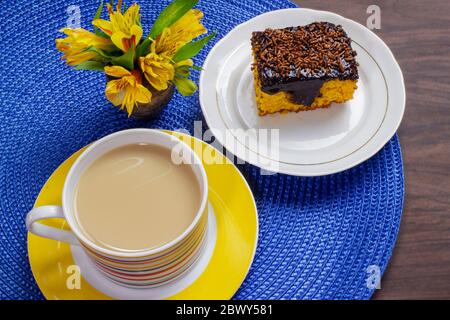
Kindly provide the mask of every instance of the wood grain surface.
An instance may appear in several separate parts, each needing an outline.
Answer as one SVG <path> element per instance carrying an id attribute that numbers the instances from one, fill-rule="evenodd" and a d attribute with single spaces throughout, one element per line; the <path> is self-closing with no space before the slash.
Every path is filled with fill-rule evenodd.
<path id="1" fill-rule="evenodd" d="M 394 253 L 381 283 L 381 289 L 375 293 L 374 299 L 450 299 L 450 104 L 450 0 L 399 0 L 371 1 L 351 0 L 341 1 L 319 0 L 295 0 L 297 4 L 302 7 L 331 11 L 366 25 L 368 5 L 376 4 L 381 8 L 381 30 L 372 30 L 381 37 L 392 50 L 402 69 L 405 80 L 407 96 L 406 111 L 399 131 L 399 135 L 402 148 L 406 189 L 405 204 L 400 230 Z"/>

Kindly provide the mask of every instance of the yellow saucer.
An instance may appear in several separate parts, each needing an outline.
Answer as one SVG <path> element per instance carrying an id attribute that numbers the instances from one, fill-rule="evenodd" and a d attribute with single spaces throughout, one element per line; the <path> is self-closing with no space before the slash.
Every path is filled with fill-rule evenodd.
<path id="1" fill-rule="evenodd" d="M 250 188 L 238 169 L 221 153 L 211 146 L 195 138 L 180 133 L 168 132 L 178 137 L 190 145 L 203 161 L 209 181 L 209 200 L 213 207 L 216 216 L 217 234 L 216 244 L 211 259 L 202 274 L 189 286 L 168 299 L 230 299 L 235 293 L 243 281 L 251 265 L 256 248 L 258 233 L 258 219 L 256 206 Z M 80 288 L 69 289 L 66 283 L 71 274 L 69 266 L 75 265 L 69 245 L 62 242 L 42 238 L 28 233 L 28 251 L 31 268 L 36 281 L 44 296 L 48 299 L 111 299 L 110 297 L 98 291 L 82 278 Z M 63 186 L 67 174 L 73 163 L 86 147 L 74 154 L 58 167 L 46 182 L 37 198 L 35 206 L 50 205 L 60 205 Z M 49 225 L 66 229 L 64 219 L 52 219 L 45 222 Z"/>

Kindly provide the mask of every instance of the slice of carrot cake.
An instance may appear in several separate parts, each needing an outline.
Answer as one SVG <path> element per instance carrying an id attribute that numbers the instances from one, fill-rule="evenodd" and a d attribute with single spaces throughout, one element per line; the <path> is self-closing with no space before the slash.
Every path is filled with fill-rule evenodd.
<path id="1" fill-rule="evenodd" d="M 341 103 L 352 99 L 357 86 L 358 74 L 357 63 L 355 59 L 356 53 L 351 46 L 351 40 L 341 26 L 325 22 L 316 22 L 305 26 L 291 27 L 280 29 L 268 29 L 264 31 L 252 33 L 251 42 L 254 60 L 252 65 L 259 116 L 277 112 L 304 111 L 328 107 L 332 102 Z"/>

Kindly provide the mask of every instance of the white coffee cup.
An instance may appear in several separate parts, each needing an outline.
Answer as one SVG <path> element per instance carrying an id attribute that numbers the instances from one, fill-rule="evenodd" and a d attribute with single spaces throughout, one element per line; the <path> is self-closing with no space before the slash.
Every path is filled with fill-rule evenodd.
<path id="1" fill-rule="evenodd" d="M 180 275 L 189 268 L 198 256 L 205 236 L 208 212 L 207 200 L 208 196 L 208 184 L 205 170 L 200 159 L 190 147 L 174 136 L 158 130 L 146 129 L 130 129 L 111 134 L 95 142 L 86 149 L 73 164 L 65 180 L 62 195 L 62 206 L 48 205 L 32 209 L 26 217 L 26 224 L 29 231 L 39 236 L 65 242 L 74 245 L 81 246 L 92 259 L 101 272 L 116 282 L 128 286 L 144 287 L 160 285 L 169 281 Z M 122 146 L 139 143 L 159 145 L 172 150 L 172 159 L 178 163 L 182 162 L 190 165 L 200 187 L 201 197 L 200 206 L 191 224 L 175 239 L 159 247 L 137 252 L 116 251 L 112 249 L 103 247 L 93 242 L 84 234 L 75 217 L 74 204 L 75 187 L 83 172 L 97 159 L 105 153 Z M 51 218 L 64 218 L 72 231 L 67 231 L 48 226 L 36 222 Z"/>

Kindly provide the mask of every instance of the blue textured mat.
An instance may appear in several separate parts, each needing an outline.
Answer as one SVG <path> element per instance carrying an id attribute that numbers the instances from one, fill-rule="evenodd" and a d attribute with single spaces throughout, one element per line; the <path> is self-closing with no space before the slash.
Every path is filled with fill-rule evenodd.
<path id="1" fill-rule="evenodd" d="M 193 121 L 202 118 L 197 94 L 189 98 L 181 98 L 178 93 L 159 118 L 152 122 L 132 120 L 109 104 L 104 97 L 104 76 L 94 72 L 76 72 L 60 61 L 54 42 L 58 30 L 66 25 L 68 1 L 53 0 L 29 1 L 9 1 L 0 12 L 0 34 L 2 46 L 0 53 L 1 80 L 0 88 L 0 299 L 39 299 L 43 298 L 33 278 L 28 264 L 24 218 L 49 175 L 70 155 L 85 145 L 105 135 L 125 128 L 144 127 L 175 129 L 183 128 L 193 131 Z M 240 168 L 248 180 L 256 197 L 260 219 L 260 237 L 255 259 L 249 275 L 235 297 L 239 299 L 326 299 L 367 299 L 374 292 L 366 286 L 368 276 L 367 269 L 368 265 L 377 265 L 384 271 L 393 249 L 399 226 L 403 203 L 403 172 L 400 147 L 396 135 L 376 156 L 358 167 L 336 175 L 316 178 L 301 178 L 282 175 L 260 176 L 257 168 L 247 165 Z M 197 58 L 197 65 L 201 64 L 211 46 L 236 25 L 263 12 L 293 6 L 289 2 L 277 0 L 257 1 L 203 0 L 199 6 L 205 13 L 205 23 L 209 30 L 217 30 L 219 34 Z M 166 1 L 139 1 L 142 6 L 143 25 L 148 26 Z M 74 1 L 69 4 L 81 6 L 82 26 L 90 29 L 91 18 L 98 4 L 96 1 Z"/>

